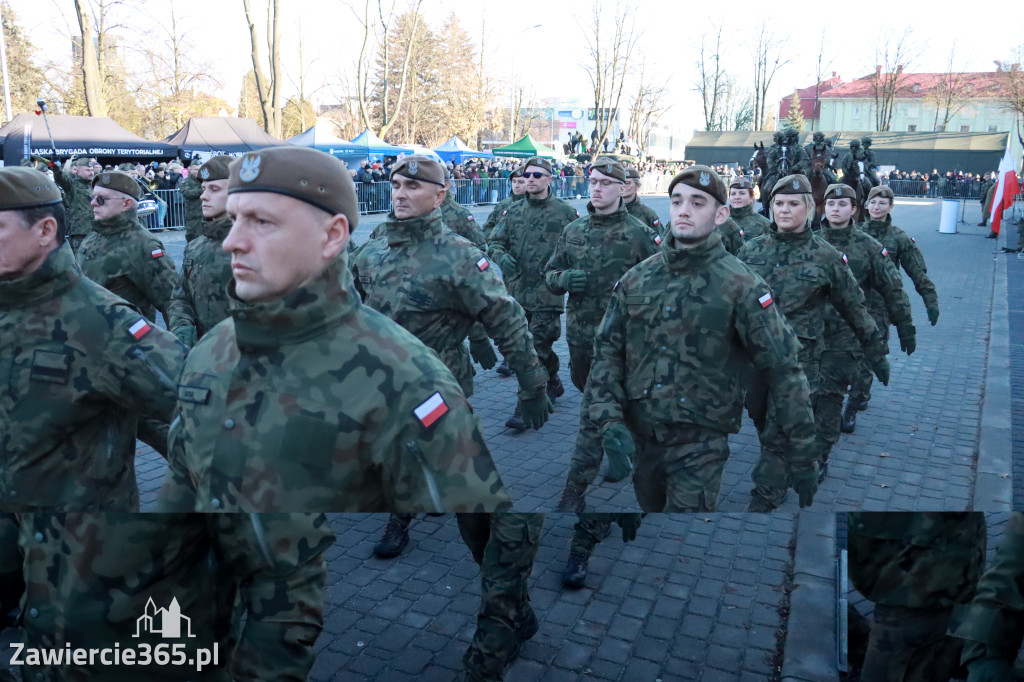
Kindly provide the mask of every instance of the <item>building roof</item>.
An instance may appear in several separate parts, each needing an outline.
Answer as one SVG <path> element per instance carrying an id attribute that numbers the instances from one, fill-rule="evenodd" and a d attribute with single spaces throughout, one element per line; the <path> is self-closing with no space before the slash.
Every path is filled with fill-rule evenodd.
<path id="1" fill-rule="evenodd" d="M 974 98 L 995 98 L 1001 96 L 1003 74 L 999 72 L 972 72 L 952 75 L 944 73 L 904 73 L 899 76 L 897 97 L 902 98 L 923 98 L 931 94 L 940 92 L 943 86 L 951 78 L 957 78 L 964 87 L 968 96 Z M 833 88 L 827 93 L 827 98 L 875 98 L 874 86 L 876 74 L 871 74 Z"/>
<path id="2" fill-rule="evenodd" d="M 816 85 L 796 90 L 800 103 L 800 107 L 805 120 L 817 119 L 818 112 L 814 111 Z M 827 92 L 832 90 L 841 84 L 841 79 L 834 71 L 831 78 L 820 82 L 818 91 L 819 107 L 821 97 Z M 779 121 L 783 120 L 789 116 L 792 100 L 792 93 L 780 99 L 779 112 Z"/>

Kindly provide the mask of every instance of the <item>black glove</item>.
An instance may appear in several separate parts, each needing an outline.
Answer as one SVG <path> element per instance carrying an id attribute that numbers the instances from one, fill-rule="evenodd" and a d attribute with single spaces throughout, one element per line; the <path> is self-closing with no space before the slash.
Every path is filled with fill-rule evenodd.
<path id="1" fill-rule="evenodd" d="M 622 538 L 624 542 L 636 540 L 637 532 L 641 524 L 642 517 L 642 513 L 624 513 L 619 515 L 617 522 L 622 530 Z"/>
<path id="2" fill-rule="evenodd" d="M 940 312 L 938 307 L 930 307 L 926 309 L 928 318 L 930 322 L 931 326 L 935 326 L 939 317 Z"/>
<path id="3" fill-rule="evenodd" d="M 563 271 L 559 277 L 559 283 L 560 287 L 571 293 L 580 293 L 585 290 L 587 282 L 587 273 L 581 270 L 570 270 Z"/>
<path id="4" fill-rule="evenodd" d="M 602 435 L 602 443 L 604 451 L 608 458 L 609 473 L 616 480 L 621 480 L 627 477 L 632 471 L 632 460 L 635 455 L 635 444 L 631 433 L 623 423 L 615 423 L 605 429 Z"/>
<path id="5" fill-rule="evenodd" d="M 489 339 L 486 338 L 474 341 L 470 339 L 470 352 L 473 359 L 476 362 L 485 370 L 491 369 L 497 362 L 497 356 Z"/>
<path id="6" fill-rule="evenodd" d="M 819 469 L 817 460 L 812 462 L 800 465 L 791 465 L 790 477 L 794 491 L 799 495 L 799 504 L 801 509 L 811 506 L 815 494 L 818 488 L 818 479 Z"/>
<path id="7" fill-rule="evenodd" d="M 516 260 L 512 255 L 505 253 L 498 260 L 498 264 L 503 274 L 510 276 L 518 273 L 518 265 Z"/>
<path id="8" fill-rule="evenodd" d="M 897 330 L 900 342 L 901 351 L 905 352 L 909 357 L 916 349 L 916 331 L 913 326 L 908 325 L 908 327 L 898 327 Z"/>
<path id="9" fill-rule="evenodd" d="M 887 360 L 883 357 L 880 361 L 873 366 L 874 373 L 879 380 L 883 385 L 887 386 L 890 378 L 890 366 Z"/>
<path id="10" fill-rule="evenodd" d="M 527 426 L 537 430 L 548 420 L 550 415 L 554 410 L 546 391 L 546 384 L 542 384 L 538 388 L 528 391 L 520 390 L 519 395 L 522 417 Z"/>

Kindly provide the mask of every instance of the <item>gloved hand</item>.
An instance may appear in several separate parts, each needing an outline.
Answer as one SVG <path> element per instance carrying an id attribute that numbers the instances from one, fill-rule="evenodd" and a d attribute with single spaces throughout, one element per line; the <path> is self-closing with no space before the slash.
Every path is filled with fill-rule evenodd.
<path id="1" fill-rule="evenodd" d="M 801 509 L 812 506 L 814 496 L 818 488 L 818 480 L 819 466 L 817 461 L 812 461 L 808 463 L 797 465 L 791 465 L 790 470 L 790 477 L 794 491 L 799 495 L 799 504 Z"/>
<path id="2" fill-rule="evenodd" d="M 622 530 L 622 541 L 627 542 L 636 540 L 637 532 L 641 524 L 642 517 L 642 513 L 624 513 L 619 515 L 617 522 Z"/>
<path id="3" fill-rule="evenodd" d="M 485 370 L 491 369 L 497 362 L 497 356 L 489 339 L 486 338 L 474 341 L 470 339 L 470 352 L 473 360 L 476 362 Z"/>
<path id="4" fill-rule="evenodd" d="M 1005 682 L 1014 679 L 1012 664 L 1008 661 L 1002 659 L 992 658 L 979 658 L 967 664 L 968 673 L 968 682 Z"/>
<path id="5" fill-rule="evenodd" d="M 930 307 L 926 310 L 929 321 L 931 322 L 931 326 L 935 326 L 939 318 L 940 310 L 936 307 Z"/>
<path id="6" fill-rule="evenodd" d="M 173 330 L 174 335 L 187 347 L 190 348 L 194 347 L 196 342 L 196 328 L 192 325 L 182 325 Z"/>
<path id="7" fill-rule="evenodd" d="M 627 477 L 632 471 L 632 460 L 635 455 L 635 444 L 631 433 L 623 423 L 615 423 L 605 429 L 602 435 L 602 443 L 604 451 L 608 458 L 609 472 L 615 480 L 621 480 Z"/>
<path id="8" fill-rule="evenodd" d="M 511 276 L 518 273 L 518 265 L 516 260 L 512 255 L 505 253 L 498 260 L 498 264 L 503 274 Z"/>
<path id="9" fill-rule="evenodd" d="M 546 391 L 546 384 L 541 384 L 538 388 L 528 391 L 520 390 L 519 397 L 523 421 L 527 426 L 537 430 L 548 420 L 549 416 L 554 410 Z"/>
<path id="10" fill-rule="evenodd" d="M 571 293 L 580 293 L 585 290 L 587 281 L 587 275 L 584 271 L 571 269 L 563 271 L 559 277 L 559 286 Z"/>
<path id="11" fill-rule="evenodd" d="M 873 370 L 875 375 L 883 385 L 887 386 L 890 378 L 890 366 L 887 360 L 883 357 L 879 362 L 874 365 Z"/>
<path id="12" fill-rule="evenodd" d="M 897 330 L 900 342 L 901 351 L 905 352 L 909 357 L 916 349 L 916 331 L 912 325 L 909 325 L 905 327 L 898 327 Z"/>

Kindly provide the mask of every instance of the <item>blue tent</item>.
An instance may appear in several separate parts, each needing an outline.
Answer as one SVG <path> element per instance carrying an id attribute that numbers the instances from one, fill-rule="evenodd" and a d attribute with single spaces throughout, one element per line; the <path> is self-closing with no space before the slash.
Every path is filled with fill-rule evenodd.
<path id="1" fill-rule="evenodd" d="M 398 156 L 402 154 L 412 154 L 413 150 L 388 144 L 384 141 L 368 130 L 364 130 L 362 133 L 348 143 L 348 145 L 371 159 L 378 159 L 385 156 Z"/>
<path id="2" fill-rule="evenodd" d="M 346 162 L 349 167 L 356 167 L 363 161 L 369 160 L 366 150 L 359 147 L 346 140 L 337 137 L 330 133 L 322 126 L 316 125 L 299 134 L 285 140 L 294 145 L 314 148 L 332 155 Z"/>
<path id="3" fill-rule="evenodd" d="M 472 158 L 493 158 L 493 154 L 489 151 L 478 151 L 474 150 L 460 140 L 457 136 L 454 136 L 447 141 L 433 150 L 447 162 L 462 163 L 466 160 Z"/>

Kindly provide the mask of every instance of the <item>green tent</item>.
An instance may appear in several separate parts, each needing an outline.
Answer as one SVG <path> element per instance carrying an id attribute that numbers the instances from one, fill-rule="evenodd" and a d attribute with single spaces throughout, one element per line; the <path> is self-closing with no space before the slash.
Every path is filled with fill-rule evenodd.
<path id="1" fill-rule="evenodd" d="M 554 150 L 539 143 L 529 134 L 514 143 L 506 146 L 494 148 L 492 151 L 495 157 L 506 157 L 529 158 L 533 157 L 554 158 L 559 155 Z"/>

